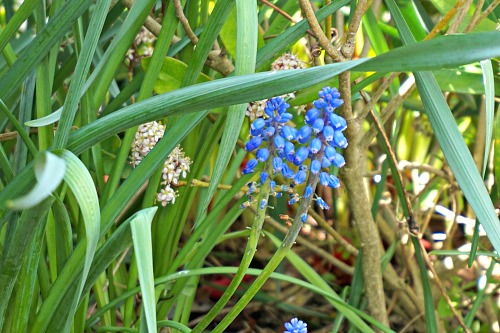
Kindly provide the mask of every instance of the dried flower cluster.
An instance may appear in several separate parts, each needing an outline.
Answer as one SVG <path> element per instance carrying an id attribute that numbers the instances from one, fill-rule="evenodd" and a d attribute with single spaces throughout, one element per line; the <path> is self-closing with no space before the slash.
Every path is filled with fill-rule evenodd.
<path id="1" fill-rule="evenodd" d="M 169 203 L 174 203 L 177 193 L 171 186 L 177 185 L 181 177 L 186 178 L 187 174 L 190 170 L 191 159 L 187 157 L 178 145 L 168 156 L 164 164 L 162 172 L 162 187 L 156 198 L 164 207 Z M 165 131 L 165 126 L 158 122 L 155 121 L 143 124 L 137 130 L 131 151 L 130 162 L 135 168 L 142 160 L 151 150 L 163 136 Z"/>
<path id="2" fill-rule="evenodd" d="M 143 27 L 142 27 L 134 40 L 133 47 L 129 49 L 127 53 L 127 57 L 131 60 L 137 59 L 141 57 L 151 57 L 154 50 L 154 42 L 156 41 L 156 37 L 150 31 Z"/>
<path id="3" fill-rule="evenodd" d="M 304 63 L 298 59 L 298 57 L 292 54 L 285 53 L 273 62 L 271 68 L 273 71 L 286 70 L 301 69 L 305 68 Z M 266 116 L 264 110 L 266 106 L 268 99 L 264 99 L 266 100 L 257 101 L 249 103 L 247 107 L 246 114 L 250 119 L 251 121 L 257 118 Z M 295 98 L 295 95 L 292 93 L 281 96 L 285 99 Z M 304 107 L 303 106 L 296 108 L 299 114 L 304 111 Z"/>

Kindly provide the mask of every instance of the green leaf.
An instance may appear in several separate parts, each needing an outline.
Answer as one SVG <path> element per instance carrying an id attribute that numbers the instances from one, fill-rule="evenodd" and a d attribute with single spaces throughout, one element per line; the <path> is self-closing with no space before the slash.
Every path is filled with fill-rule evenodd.
<path id="1" fill-rule="evenodd" d="M 253 73 L 255 71 L 255 67 L 257 48 L 258 26 L 257 13 L 257 4 L 255 0 L 236 0 L 237 26 L 237 41 L 235 75 L 241 75 Z M 206 210 L 216 189 L 220 182 L 234 150 L 234 148 L 239 136 L 245 115 L 247 104 L 239 104 L 230 106 L 225 125 L 214 169 L 206 196 L 202 204 L 202 213 Z M 196 222 L 195 228 L 198 226 Z"/>
<path id="2" fill-rule="evenodd" d="M 237 29 L 237 20 L 236 9 L 233 9 L 230 14 L 220 32 L 220 37 L 223 43 L 226 50 L 233 58 L 237 58 L 237 42 L 238 40 L 235 33 Z"/>
<path id="3" fill-rule="evenodd" d="M 28 249 L 31 245 L 31 243 L 37 233 L 37 228 L 44 228 L 45 224 L 44 218 L 53 202 L 53 198 L 46 198 L 38 205 L 32 206 L 25 210 L 17 222 L 12 228 L 14 228 L 13 232 L 7 240 L 2 252 L 2 263 L 0 273 L 0 305 L 0 326 L 2 328 L 8 304 L 11 297 L 15 282 L 16 282 Z"/>
<path id="4" fill-rule="evenodd" d="M 495 90 L 495 85 L 491 60 L 481 60 L 481 66 L 483 70 L 484 85 L 485 97 L 485 109 L 486 113 L 485 118 L 485 129 L 486 127 L 485 140 L 484 138 L 485 143 L 481 173 L 484 178 L 490 152 L 493 133 L 494 120 Z"/>
<path id="5" fill-rule="evenodd" d="M 141 210 L 140 214 L 136 214 L 134 219 L 130 223 L 135 253 L 138 267 L 139 279 L 142 295 L 148 331 L 149 332 L 156 332 L 156 304 L 154 278 L 153 267 L 152 248 L 151 225 L 153 217 L 157 210 L 157 206 L 152 208 Z"/>
<path id="6" fill-rule="evenodd" d="M 70 0 L 65 2 L 59 10 L 48 22 L 44 27 L 23 51 L 12 67 L 8 70 L 6 74 L 2 76 L 2 85 L 0 85 L 0 99 L 6 100 L 20 85 L 25 79 L 27 75 L 32 72 L 41 59 L 47 55 L 50 50 L 71 28 L 71 26 L 94 1 L 90 0 Z"/>
<path id="7" fill-rule="evenodd" d="M 82 253 L 83 265 L 83 269 L 76 272 L 76 277 L 77 281 L 71 280 L 65 280 L 62 276 L 73 276 L 74 272 L 74 266 L 68 264 L 71 260 L 69 259 L 55 283 L 48 297 L 43 304 L 38 313 L 32 329 L 33 332 L 43 332 L 47 330 L 50 332 L 62 331 L 67 332 L 72 323 L 74 314 L 76 310 L 96 249 L 100 234 L 100 213 L 99 202 L 92 178 L 89 173 L 85 165 L 72 153 L 66 150 L 58 150 L 54 152 L 59 155 L 66 163 L 66 172 L 64 176 L 64 180 L 72 191 L 79 205 L 85 227 L 85 238 L 79 242 L 85 244 L 85 249 L 81 252 L 74 251 L 72 257 Z M 65 306 L 59 309 L 57 317 L 52 320 L 58 305 L 63 297 L 66 301 Z M 59 319 L 64 317 L 64 321 Z"/>
<path id="8" fill-rule="evenodd" d="M 187 64 L 177 59 L 169 57 L 165 57 L 163 62 L 162 67 L 157 80 L 154 87 L 154 91 L 159 94 L 165 93 L 171 91 L 181 88 L 181 83 L 185 75 L 188 68 Z M 206 74 L 201 73 L 196 81 L 196 83 L 206 82 L 212 80 Z M 142 61 L 143 68 L 148 69 L 151 58 L 144 58 Z"/>
<path id="9" fill-rule="evenodd" d="M 20 210 L 30 208 L 36 206 L 49 196 L 59 185 L 65 176 L 66 164 L 64 160 L 49 152 L 42 152 L 36 158 L 34 168 L 35 171 L 36 183 L 30 192 L 23 196 L 6 203 L 8 207 L 16 210 Z"/>

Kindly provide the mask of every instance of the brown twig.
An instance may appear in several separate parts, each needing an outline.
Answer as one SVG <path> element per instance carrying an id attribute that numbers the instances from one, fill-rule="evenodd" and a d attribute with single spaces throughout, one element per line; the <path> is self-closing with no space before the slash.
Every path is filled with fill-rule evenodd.
<path id="1" fill-rule="evenodd" d="M 198 39 L 191 28 L 189 23 L 183 12 L 183 9 L 180 0 L 172 0 L 172 1 L 176 15 L 184 29 L 186 33 L 186 34 L 194 45 L 198 44 Z"/>
<path id="2" fill-rule="evenodd" d="M 436 271 L 435 270 L 433 265 L 427 253 L 424 249 L 424 245 L 421 239 L 419 239 L 422 254 L 428 268 L 431 272 L 434 278 L 434 280 L 439 289 L 443 297 L 446 301 L 455 318 L 456 318 L 459 324 L 467 333 L 471 332 L 469 328 L 465 324 L 461 315 L 457 311 L 451 300 L 447 294 L 445 289 Z"/>
<path id="3" fill-rule="evenodd" d="M 287 19 L 291 22 L 295 24 L 298 22 L 291 16 L 280 8 L 274 4 L 266 0 L 260 0 L 261 2 L 269 7 L 274 9 L 277 13 L 281 15 Z M 312 31 L 311 30 L 307 30 L 306 32 L 313 37 L 316 38 Z"/>
<path id="4" fill-rule="evenodd" d="M 324 33 L 320 25 L 317 20 L 312 7 L 309 0 L 299 0 L 300 5 L 303 12 L 310 26 L 313 33 L 316 37 L 318 41 L 323 48 L 327 53 L 334 61 L 339 62 L 346 60 L 341 54 L 331 43 L 331 42 Z"/>
<path id="5" fill-rule="evenodd" d="M 400 183 L 403 194 L 407 207 L 409 213 L 408 220 L 408 224 L 409 230 L 413 235 L 418 235 L 418 226 L 415 225 L 414 213 L 413 212 L 412 205 L 407 192 L 404 186 L 404 181 L 402 176 L 398 168 L 397 169 L 398 162 L 395 154 L 391 147 L 390 141 L 389 140 L 382 125 L 379 121 L 375 113 L 371 107 L 370 109 L 370 113 L 372 117 L 372 121 L 378 129 L 378 132 L 381 136 L 387 148 L 389 153 L 389 157 L 392 161 L 395 166 L 396 166 L 397 176 Z M 367 105 L 370 103 L 364 92 L 360 91 L 361 96 Z"/>
<path id="6" fill-rule="evenodd" d="M 500 4 L 500 0 L 496 0 L 492 2 L 488 7 L 477 19 L 474 23 L 474 27 L 476 26 L 489 15 L 490 15 L 493 10 Z"/>

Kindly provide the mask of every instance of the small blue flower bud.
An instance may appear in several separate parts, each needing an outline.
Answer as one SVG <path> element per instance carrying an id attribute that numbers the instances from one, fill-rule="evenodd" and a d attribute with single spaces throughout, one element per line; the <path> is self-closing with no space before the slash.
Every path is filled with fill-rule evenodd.
<path id="1" fill-rule="evenodd" d="M 323 119 L 319 118 L 317 119 L 316 119 L 313 125 L 313 129 L 315 133 L 318 133 L 322 131 L 324 127 L 324 123 Z"/>
<path id="2" fill-rule="evenodd" d="M 261 185 L 263 185 L 267 179 L 267 175 L 268 176 L 266 172 L 262 171 L 260 174 L 260 181 Z"/>
<path id="3" fill-rule="evenodd" d="M 311 163 L 310 168 L 311 173 L 316 175 L 317 174 L 320 172 L 321 168 L 321 162 L 317 160 L 313 160 Z"/>
<path id="4" fill-rule="evenodd" d="M 281 134 L 284 138 L 288 140 L 292 140 L 295 139 L 295 136 L 292 130 L 292 127 L 286 125 L 281 128 Z"/>
<path id="5" fill-rule="evenodd" d="M 247 192 L 247 195 L 251 195 L 255 191 L 256 187 L 255 187 L 253 182 L 251 182 L 247 184 L 248 188 L 249 188 Z"/>
<path id="6" fill-rule="evenodd" d="M 308 185 L 309 186 L 306 186 L 304 193 L 304 197 L 306 198 L 310 198 L 309 197 L 312 193 L 312 187 Z"/>
<path id="7" fill-rule="evenodd" d="M 266 148 L 258 148 L 256 152 L 256 156 L 259 162 L 264 162 L 268 159 L 269 155 L 269 150 Z"/>
<path id="8" fill-rule="evenodd" d="M 275 133 L 275 127 L 271 126 L 270 126 L 265 129 L 264 134 L 268 137 L 270 137 L 274 135 Z"/>
<path id="9" fill-rule="evenodd" d="M 311 108 L 311 109 L 307 111 L 305 116 L 305 120 L 307 124 L 312 125 L 318 117 L 320 113 L 320 111 L 319 110 L 315 108 Z"/>
<path id="10" fill-rule="evenodd" d="M 337 154 L 335 149 L 332 147 L 331 146 L 327 146 L 324 151 L 324 156 L 330 161 L 332 161 L 335 157 L 336 153 Z"/>
<path id="11" fill-rule="evenodd" d="M 309 149 L 305 147 L 300 147 L 297 151 L 295 155 L 295 157 L 293 163 L 298 166 L 302 164 L 308 156 L 309 152 Z"/>
<path id="12" fill-rule="evenodd" d="M 293 180 L 293 182 L 297 185 L 302 184 L 306 179 L 307 174 L 306 173 L 304 170 L 299 170 L 296 174 Z"/>
<path id="13" fill-rule="evenodd" d="M 308 141 L 312 132 L 311 126 L 305 125 L 299 130 L 299 132 L 297 136 L 297 140 L 302 144 Z"/>
<path id="14" fill-rule="evenodd" d="M 297 196 L 293 196 L 288 202 L 288 205 L 292 205 L 296 203 L 299 199 Z"/>
<path id="15" fill-rule="evenodd" d="M 284 192 L 288 191 L 288 186 L 286 185 L 281 185 L 281 191 L 285 191 Z"/>
<path id="16" fill-rule="evenodd" d="M 289 113 L 283 113 L 280 115 L 276 116 L 273 118 L 276 122 L 281 123 L 285 123 L 293 118 L 293 115 Z"/>
<path id="17" fill-rule="evenodd" d="M 273 160 L 273 166 L 274 172 L 278 172 L 282 170 L 283 164 L 283 162 L 281 158 L 279 157 L 274 157 Z"/>
<path id="18" fill-rule="evenodd" d="M 261 210 L 265 209 L 267 202 L 267 200 L 263 199 L 260 204 L 259 207 Z"/>
<path id="19" fill-rule="evenodd" d="M 320 175 L 320 184 L 324 186 L 328 186 L 329 180 L 329 174 L 325 172 L 321 172 Z"/>
<path id="20" fill-rule="evenodd" d="M 283 164 L 282 171 L 283 176 L 287 178 L 293 178 L 294 176 L 295 175 L 293 170 L 289 168 L 287 164 Z"/>
<path id="21" fill-rule="evenodd" d="M 245 168 L 242 171 L 243 174 L 248 174 L 254 172 L 254 169 L 258 162 L 256 159 L 252 159 L 248 161 Z"/>
<path id="22" fill-rule="evenodd" d="M 253 137 L 250 141 L 246 143 L 245 148 L 248 151 L 252 151 L 261 145 L 262 141 L 262 138 L 260 137 Z"/>
<path id="23" fill-rule="evenodd" d="M 321 149 L 322 145 L 321 139 L 320 139 L 316 137 L 312 139 L 310 144 L 309 147 L 311 153 L 314 154 L 318 153 Z"/>
<path id="24" fill-rule="evenodd" d="M 340 131 L 335 131 L 334 136 L 334 141 L 335 145 L 341 148 L 346 148 L 348 145 L 347 139 L 345 138 L 344 134 Z"/>
<path id="25" fill-rule="evenodd" d="M 321 164 L 322 168 L 329 168 L 331 164 L 331 162 L 324 156 L 323 155 Z"/>
<path id="26" fill-rule="evenodd" d="M 334 129 L 330 126 L 324 126 L 323 131 L 323 135 L 327 141 L 328 142 L 332 141 L 334 136 Z"/>
<path id="27" fill-rule="evenodd" d="M 307 220 L 307 213 L 305 213 L 301 215 L 301 219 L 302 223 L 305 223 Z"/>
<path id="28" fill-rule="evenodd" d="M 276 184 L 276 182 L 274 181 L 270 181 L 270 188 L 271 192 L 275 192 Z"/>
<path id="29" fill-rule="evenodd" d="M 321 209 L 327 210 L 331 209 L 330 208 L 326 202 L 321 198 L 317 198 L 316 201 Z"/>
<path id="30" fill-rule="evenodd" d="M 333 165 L 334 165 L 338 168 L 340 168 L 344 166 L 346 162 L 345 161 L 344 157 L 340 154 L 337 153 L 332 161 L 331 161 Z"/>
<path id="31" fill-rule="evenodd" d="M 293 143 L 287 141 L 285 144 L 284 151 L 287 156 L 291 156 L 295 155 L 294 147 Z"/>
<path id="32" fill-rule="evenodd" d="M 316 108 L 320 109 L 325 107 L 328 106 L 327 102 L 322 98 L 319 99 L 314 101 L 313 103 Z"/>
<path id="33" fill-rule="evenodd" d="M 274 143 L 278 151 L 283 149 L 285 145 L 285 141 L 284 138 L 279 135 L 276 135 L 274 138 Z"/>
<path id="34" fill-rule="evenodd" d="M 340 185 L 340 181 L 337 177 L 333 175 L 329 175 L 329 179 L 328 186 L 332 188 L 338 188 Z"/>
<path id="35" fill-rule="evenodd" d="M 329 115 L 329 119 L 331 124 L 335 130 L 339 130 L 342 131 L 347 128 L 347 124 L 345 119 L 342 117 L 334 113 L 333 113 Z"/>
<path id="36" fill-rule="evenodd" d="M 265 123 L 264 119 L 260 118 L 257 118 L 251 125 L 251 129 L 254 130 L 261 130 L 265 127 L 266 123 Z"/>

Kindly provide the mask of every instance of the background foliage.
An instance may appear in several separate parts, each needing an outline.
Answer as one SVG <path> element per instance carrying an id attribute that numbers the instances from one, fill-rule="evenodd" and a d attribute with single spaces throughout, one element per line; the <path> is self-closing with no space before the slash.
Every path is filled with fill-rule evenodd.
<path id="1" fill-rule="evenodd" d="M 283 323 L 299 316 L 312 331 L 500 332 L 497 283 L 500 240 L 498 214 L 500 167 L 500 118 L 497 112 L 500 32 L 496 31 L 499 12 L 497 0 L 366 1 L 146 0 L 51 0 L 0 1 L 0 244 L 0 327 L 3 332 L 191 332 L 284 331 Z M 259 177 L 241 174 L 251 155 L 243 147 L 249 136 L 249 103 L 287 94 L 294 118 L 292 126 L 303 126 L 300 109 L 310 108 L 320 89 L 326 86 L 338 87 L 344 103 L 339 112 L 347 121 L 346 166 L 338 173 L 343 185 L 336 189 L 318 187 L 317 191 L 333 209 L 323 210 L 312 204 L 305 225 L 300 220 L 302 207 L 287 205 L 287 198 L 272 200 L 256 228 L 259 206 L 242 209 L 248 182 Z M 166 126 L 135 167 L 130 164 L 131 146 L 137 142 L 137 126 L 159 120 Z M 165 162 L 180 144 L 186 158 L 183 169 L 165 183 Z M 274 61 L 286 52 L 297 55 L 301 69 L 269 71 Z M 169 203 L 162 206 L 161 190 L 169 194 Z"/>

